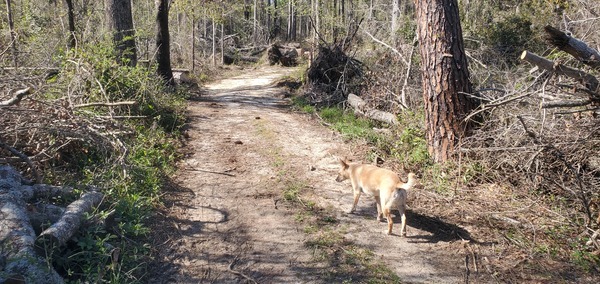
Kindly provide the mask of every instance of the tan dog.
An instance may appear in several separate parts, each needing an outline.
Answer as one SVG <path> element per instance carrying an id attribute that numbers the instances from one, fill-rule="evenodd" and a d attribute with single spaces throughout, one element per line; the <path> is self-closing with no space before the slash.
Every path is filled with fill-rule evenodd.
<path id="1" fill-rule="evenodd" d="M 377 166 L 366 164 L 351 164 L 345 159 L 340 159 L 341 168 L 336 179 L 337 183 L 350 178 L 353 189 L 354 197 L 354 203 L 349 213 L 354 213 L 360 196 L 362 192 L 374 196 L 377 206 L 377 220 L 381 222 L 382 216 L 386 217 L 388 224 L 387 235 L 392 233 L 393 222 L 390 210 L 397 209 L 400 213 L 402 219 L 400 235 L 405 237 L 406 219 L 405 212 L 406 206 L 407 190 L 411 188 L 416 182 L 416 175 L 413 173 L 409 173 L 407 183 L 403 183 L 393 171 L 377 167 Z"/>

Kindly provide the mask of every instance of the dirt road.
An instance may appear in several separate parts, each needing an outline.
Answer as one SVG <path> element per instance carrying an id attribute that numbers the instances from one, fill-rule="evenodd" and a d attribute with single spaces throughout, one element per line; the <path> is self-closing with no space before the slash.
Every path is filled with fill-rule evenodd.
<path id="1" fill-rule="evenodd" d="M 386 225 L 376 221 L 374 200 L 363 195 L 355 214 L 347 214 L 352 202 L 351 188 L 348 182 L 338 183 L 334 181 L 338 167 L 337 158 L 344 156 L 360 158 L 353 150 L 354 146 L 345 143 L 341 137 L 309 115 L 291 111 L 288 99 L 283 98 L 284 91 L 271 85 L 274 80 L 295 70 L 276 67 L 262 67 L 248 70 L 243 75 L 223 80 L 206 86 L 207 92 L 191 101 L 189 107 L 189 126 L 188 155 L 182 163 L 173 187 L 167 194 L 166 223 L 163 227 L 167 236 L 157 252 L 162 264 L 151 272 L 155 283 L 356 283 L 368 280 L 347 272 L 336 274 L 335 266 L 356 265 L 356 271 L 364 271 L 364 264 L 333 263 L 319 256 L 306 242 L 315 237 L 311 233 L 312 224 L 303 220 L 302 205 L 330 214 L 332 221 L 327 233 L 333 231 L 354 248 L 370 252 L 369 263 L 380 264 L 396 274 L 402 283 L 457 283 L 465 281 L 465 254 L 460 241 L 454 232 L 447 232 L 428 217 L 414 213 L 408 214 L 408 238 L 383 234 Z M 287 201 L 301 195 L 300 206 Z M 348 252 L 342 247 L 341 253 Z"/>

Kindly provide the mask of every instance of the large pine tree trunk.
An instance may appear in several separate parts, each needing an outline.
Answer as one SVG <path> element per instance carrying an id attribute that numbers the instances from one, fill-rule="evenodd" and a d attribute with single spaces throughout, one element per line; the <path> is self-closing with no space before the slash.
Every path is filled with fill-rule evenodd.
<path id="1" fill-rule="evenodd" d="M 473 102 L 465 95 L 472 93 L 472 86 L 470 82 L 466 56 L 464 51 L 462 33 L 459 17 L 458 5 L 456 0 L 415 0 L 419 42 L 420 46 L 421 66 L 423 77 L 422 81 L 427 131 L 427 140 L 429 153 L 435 162 L 444 162 L 452 158 L 455 149 L 463 136 L 467 133 L 469 124 L 464 122 L 464 117 L 473 107 Z"/>
<path id="2" fill-rule="evenodd" d="M 156 61 L 158 65 L 157 69 L 157 73 L 164 79 L 166 83 L 170 85 L 174 84 L 173 74 L 172 72 L 170 56 L 170 41 L 168 17 L 169 9 L 169 0 L 155 0 L 157 11 L 157 31 L 156 42 L 157 48 L 156 57 Z"/>
<path id="3" fill-rule="evenodd" d="M 114 41 L 118 56 L 117 58 L 120 63 L 125 65 L 134 66 L 137 64 L 137 56 L 134 35 L 135 37 L 133 22 L 131 0 L 105 0 L 105 7 L 107 26 L 113 33 L 113 41 Z"/>

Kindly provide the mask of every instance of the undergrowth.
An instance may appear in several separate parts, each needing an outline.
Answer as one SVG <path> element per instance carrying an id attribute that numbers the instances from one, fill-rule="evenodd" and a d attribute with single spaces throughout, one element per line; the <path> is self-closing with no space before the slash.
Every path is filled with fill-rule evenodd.
<path id="1" fill-rule="evenodd" d="M 102 140 L 82 143 L 71 152 L 67 161 L 47 175 L 48 183 L 59 183 L 82 185 L 93 185 L 101 189 L 105 196 L 100 208 L 88 217 L 88 224 L 67 246 L 61 255 L 54 259 L 55 268 L 66 277 L 67 282 L 80 283 L 98 282 L 121 283 L 143 283 L 150 252 L 148 237 L 150 232 L 148 221 L 156 205 L 160 203 L 161 190 L 166 176 L 174 172 L 174 164 L 177 158 L 179 130 L 184 121 L 185 99 L 184 90 L 167 89 L 150 68 L 118 65 L 109 45 L 96 45 L 66 52 L 60 59 L 63 65 L 58 76 L 52 79 L 53 87 L 49 89 L 45 96 L 47 100 L 68 100 L 73 104 L 87 104 L 97 102 L 123 102 L 132 101 L 136 103 L 115 107 L 98 106 L 75 108 L 72 115 L 90 123 L 89 128 L 97 128 L 91 137 L 102 137 Z M 60 94 L 67 94 L 66 98 Z"/>

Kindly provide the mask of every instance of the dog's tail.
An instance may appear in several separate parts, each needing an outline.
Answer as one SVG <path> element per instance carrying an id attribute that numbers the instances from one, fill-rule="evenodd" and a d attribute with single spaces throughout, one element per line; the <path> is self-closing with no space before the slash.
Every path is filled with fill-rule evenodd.
<path id="1" fill-rule="evenodd" d="M 411 172 L 411 173 L 408 174 L 408 180 L 406 183 L 400 182 L 398 183 L 396 187 L 399 188 L 401 188 L 407 190 L 411 189 L 416 183 L 417 182 L 415 174 Z"/>
<path id="2" fill-rule="evenodd" d="M 407 190 L 411 189 L 417 182 L 415 173 L 408 173 L 408 181 L 405 183 L 401 182 L 395 187 L 397 187 L 391 197 L 386 203 L 386 208 L 395 208 L 402 209 L 401 212 L 405 208 L 401 208 L 401 206 L 405 206 L 407 197 Z"/>

